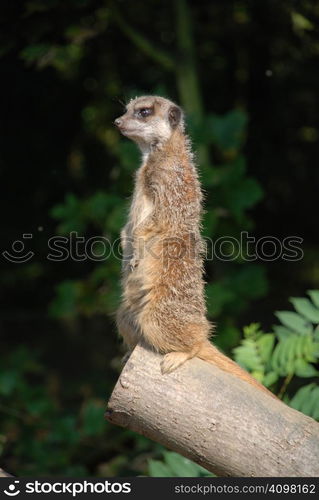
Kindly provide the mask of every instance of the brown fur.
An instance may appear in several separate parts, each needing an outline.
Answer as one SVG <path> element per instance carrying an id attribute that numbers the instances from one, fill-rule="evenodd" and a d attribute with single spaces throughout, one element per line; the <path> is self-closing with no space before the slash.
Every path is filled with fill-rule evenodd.
<path id="1" fill-rule="evenodd" d="M 128 104 L 126 113 L 114 122 L 125 135 L 138 143 L 144 155 L 144 160 L 136 175 L 136 181 L 128 221 L 122 232 L 123 260 L 123 300 L 117 314 L 118 330 L 131 351 L 138 342 L 164 355 L 161 365 L 162 373 L 169 373 L 191 358 L 196 356 L 215 365 L 224 370 L 269 393 L 266 389 L 235 363 L 218 351 L 209 341 L 212 328 L 206 317 L 203 274 L 203 241 L 200 234 L 200 224 L 202 209 L 202 194 L 188 139 L 184 132 L 184 124 L 180 108 L 170 101 L 156 96 L 136 98 Z M 138 113 L 141 108 L 150 108 L 150 116 L 142 118 Z M 178 125 L 168 119 L 171 114 L 180 118 Z"/>

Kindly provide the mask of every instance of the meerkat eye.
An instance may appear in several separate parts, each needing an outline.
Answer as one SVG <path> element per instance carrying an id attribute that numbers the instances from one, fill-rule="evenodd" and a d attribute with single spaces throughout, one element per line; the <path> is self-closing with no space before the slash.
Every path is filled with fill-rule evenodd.
<path id="1" fill-rule="evenodd" d="M 137 111 L 137 116 L 140 118 L 144 118 L 152 114 L 152 108 L 142 108 Z"/>

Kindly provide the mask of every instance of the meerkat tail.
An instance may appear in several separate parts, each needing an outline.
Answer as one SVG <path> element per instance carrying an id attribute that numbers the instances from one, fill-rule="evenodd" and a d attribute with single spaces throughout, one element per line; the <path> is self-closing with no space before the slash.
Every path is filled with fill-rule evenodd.
<path id="1" fill-rule="evenodd" d="M 229 358 L 223 354 L 215 347 L 209 342 L 206 342 L 195 356 L 205 361 L 213 364 L 222 370 L 236 376 L 241 379 L 253 386 L 265 392 L 273 397 L 277 399 L 278 398 L 265 387 L 250 375 L 250 374 Z"/>

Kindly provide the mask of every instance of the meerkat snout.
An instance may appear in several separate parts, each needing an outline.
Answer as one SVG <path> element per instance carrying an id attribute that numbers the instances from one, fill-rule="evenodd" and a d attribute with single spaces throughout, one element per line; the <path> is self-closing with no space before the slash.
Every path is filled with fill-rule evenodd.
<path id="1" fill-rule="evenodd" d="M 122 122 L 121 118 L 118 118 L 114 120 L 114 124 L 118 127 L 120 127 Z"/>

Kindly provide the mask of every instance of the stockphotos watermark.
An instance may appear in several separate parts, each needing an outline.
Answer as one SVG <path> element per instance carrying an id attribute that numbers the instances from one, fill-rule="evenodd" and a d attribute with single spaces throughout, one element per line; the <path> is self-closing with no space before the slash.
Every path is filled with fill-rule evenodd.
<path id="1" fill-rule="evenodd" d="M 204 477 L 198 478 L 164 477 L 160 478 L 150 477 L 104 478 L 34 478 L 27 477 L 18 479 L 12 478 L 2 478 L 0 482 L 0 498 L 8 498 L 17 496 L 22 499 L 31 498 L 37 495 L 50 499 L 56 495 L 67 497 L 80 498 L 111 497 L 124 498 L 132 497 L 136 499 L 147 498 L 163 498 L 167 500 L 186 497 L 186 495 L 209 498 L 221 495 L 244 495 L 253 498 L 261 494 L 266 496 L 271 494 L 271 498 L 276 498 L 285 494 L 285 498 L 301 498 L 301 495 L 310 495 L 314 498 L 318 497 L 319 478 L 293 478 L 227 477 Z"/>
<path id="2" fill-rule="evenodd" d="M 305 256 L 302 248 L 303 238 L 296 236 L 287 236 L 282 239 L 270 235 L 257 238 L 245 231 L 241 232 L 238 238 L 231 236 L 223 236 L 215 239 L 207 238 L 199 239 L 195 233 L 189 233 L 185 237 L 175 236 L 165 237 L 155 236 L 146 242 L 143 238 L 126 238 L 121 242 L 120 238 L 112 240 L 104 236 L 93 236 L 88 238 L 79 235 L 76 231 L 72 231 L 68 236 L 60 236 L 56 235 L 48 238 L 44 258 L 52 262 L 63 262 L 70 260 L 77 262 L 91 261 L 96 262 L 106 262 L 111 256 L 122 261 L 123 255 L 126 261 L 140 261 L 147 253 L 156 259 L 166 259 L 197 258 L 200 253 L 207 261 L 215 261 L 230 262 L 238 260 L 249 262 L 257 261 L 272 262 L 281 260 L 291 262 L 299 261 Z M 35 236 L 31 233 L 23 233 L 21 237 L 13 241 L 10 247 L 2 252 L 2 257 L 9 262 L 19 264 L 28 262 L 38 256 L 32 245 Z"/>
<path id="3" fill-rule="evenodd" d="M 13 480 L 2 492 L 8 497 L 13 497 L 17 496 L 21 493 L 32 494 L 71 494 L 73 498 L 80 494 L 87 494 L 91 493 L 100 494 L 110 494 L 131 493 L 132 490 L 130 482 L 119 482 L 110 480 L 92 481 L 85 480 L 81 481 L 70 481 L 66 480 L 62 481 L 46 481 L 40 480 L 29 481 L 23 484 L 20 484 L 20 480 Z"/>

